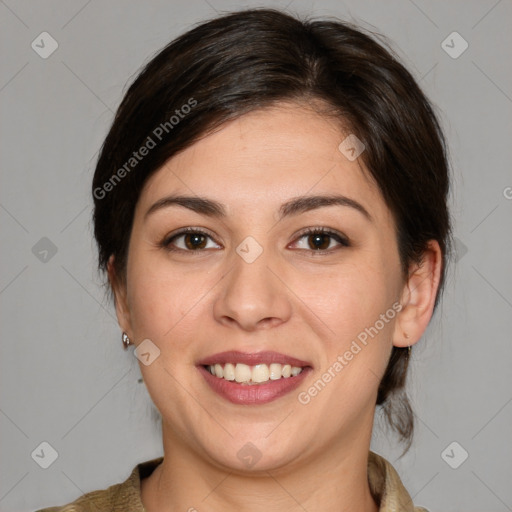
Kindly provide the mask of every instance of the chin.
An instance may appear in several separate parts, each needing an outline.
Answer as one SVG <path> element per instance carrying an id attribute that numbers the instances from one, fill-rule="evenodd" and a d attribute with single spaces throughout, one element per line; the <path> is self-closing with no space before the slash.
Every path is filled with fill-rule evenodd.
<path id="1" fill-rule="evenodd" d="M 209 447 L 205 446 L 198 453 L 207 453 L 212 460 L 218 465 L 229 471 L 254 474 L 276 470 L 296 461 L 303 451 L 299 448 L 300 444 L 295 437 L 292 447 L 282 439 L 275 437 L 271 440 L 261 436 L 248 436 L 246 431 L 244 436 L 230 438 Z"/>

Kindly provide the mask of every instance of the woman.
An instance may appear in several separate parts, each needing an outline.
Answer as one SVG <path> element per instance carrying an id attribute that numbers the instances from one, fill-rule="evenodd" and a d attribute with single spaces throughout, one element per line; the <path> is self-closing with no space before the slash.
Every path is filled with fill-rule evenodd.
<path id="1" fill-rule="evenodd" d="M 418 511 L 390 463 L 369 450 L 375 407 L 379 404 L 407 447 L 411 440 L 414 419 L 404 391 L 410 349 L 420 339 L 431 318 L 442 286 L 450 229 L 447 206 L 448 170 L 444 139 L 432 108 L 411 76 L 389 51 L 355 27 L 336 21 L 301 21 L 276 10 L 260 9 L 236 12 L 200 25 L 169 44 L 144 68 L 123 99 L 100 154 L 93 182 L 95 236 L 98 244 L 100 269 L 107 271 L 125 348 L 134 344 L 145 384 L 162 417 L 164 457 L 136 465 L 127 481 L 83 496 L 67 506 L 44 509 L 58 512 L 94 510 L 164 512 L 178 510 L 297 510 Z"/>

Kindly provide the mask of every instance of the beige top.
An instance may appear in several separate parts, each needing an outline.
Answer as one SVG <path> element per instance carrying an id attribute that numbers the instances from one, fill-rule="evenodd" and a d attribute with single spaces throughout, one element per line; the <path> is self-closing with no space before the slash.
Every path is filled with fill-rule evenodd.
<path id="1" fill-rule="evenodd" d="M 163 461 L 163 457 L 155 459 L 138 464 L 133 470 L 127 480 L 122 483 L 111 486 L 107 489 L 87 493 L 67 505 L 42 509 L 35 512 L 145 512 L 141 499 L 140 483 L 142 479 L 150 475 L 157 466 Z M 370 451 L 368 463 L 368 476 L 371 492 L 379 506 L 379 512 L 429 512 L 421 507 L 415 507 L 410 496 L 404 487 L 397 473 L 391 464 L 382 457 Z"/>

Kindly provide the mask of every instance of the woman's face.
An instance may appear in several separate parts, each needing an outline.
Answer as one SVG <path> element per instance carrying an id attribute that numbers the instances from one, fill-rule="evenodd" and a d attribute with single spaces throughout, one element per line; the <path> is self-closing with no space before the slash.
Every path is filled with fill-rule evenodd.
<path id="1" fill-rule="evenodd" d="M 137 204 L 129 248 L 125 289 L 117 295 L 120 324 L 137 346 L 144 340 L 141 370 L 150 395 L 163 417 L 165 442 L 174 442 L 214 464 L 233 469 L 269 469 L 301 463 L 321 454 L 327 458 L 337 447 L 369 442 L 377 390 L 391 351 L 401 295 L 404 288 L 393 219 L 376 185 L 361 171 L 362 162 L 338 148 L 346 136 L 332 122 L 303 107 L 282 104 L 278 107 L 251 113 L 229 123 L 168 161 L 148 181 Z M 217 363 L 220 377 L 208 373 L 208 363 Z"/>

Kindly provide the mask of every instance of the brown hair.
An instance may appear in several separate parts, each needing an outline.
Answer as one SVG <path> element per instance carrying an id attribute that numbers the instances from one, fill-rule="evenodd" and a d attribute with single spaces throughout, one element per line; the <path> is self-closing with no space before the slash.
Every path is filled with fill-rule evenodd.
<path id="1" fill-rule="evenodd" d="M 136 203 L 147 179 L 169 159 L 227 121 L 283 100 L 312 103 L 318 99 L 365 144 L 366 149 L 360 157 L 373 177 L 395 219 L 398 245 L 404 276 L 412 262 L 419 262 L 429 240 L 438 240 L 443 254 L 442 287 L 450 234 L 450 222 L 447 204 L 449 180 L 445 140 L 431 105 L 411 75 L 391 52 L 356 26 L 337 20 L 301 20 L 274 9 L 250 9 L 228 14 L 198 25 L 167 45 L 147 64 L 129 88 L 120 105 L 100 153 L 92 184 L 94 200 L 94 231 L 99 250 L 99 269 L 105 271 L 110 256 L 114 255 L 116 273 L 124 279 L 128 246 Z M 393 347 L 388 366 L 378 391 L 377 405 L 381 405 L 390 424 L 409 448 L 413 431 L 413 415 L 404 389 L 408 364 L 407 348 Z"/>

